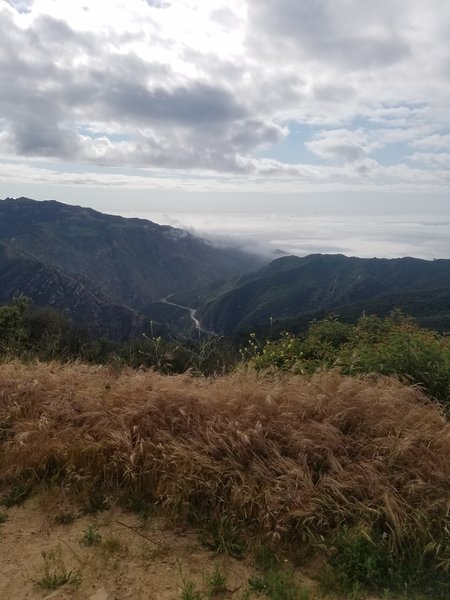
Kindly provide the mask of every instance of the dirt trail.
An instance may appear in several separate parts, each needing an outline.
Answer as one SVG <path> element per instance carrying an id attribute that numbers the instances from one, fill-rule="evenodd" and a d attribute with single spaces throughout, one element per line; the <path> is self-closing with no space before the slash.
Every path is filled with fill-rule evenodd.
<path id="1" fill-rule="evenodd" d="M 139 600 L 178 600 L 182 598 L 183 581 L 195 583 L 196 589 L 206 591 L 205 579 L 217 567 L 225 574 L 227 591 L 212 597 L 227 600 L 251 600 L 263 597 L 251 593 L 246 597 L 249 577 L 257 573 L 250 560 L 239 560 L 219 555 L 202 547 L 197 532 L 190 530 L 174 530 L 166 527 L 161 519 L 151 518 L 143 527 L 137 516 L 114 509 L 94 515 L 77 516 L 74 510 L 75 521 L 67 524 L 56 523 L 56 518 L 69 514 L 70 507 L 54 504 L 48 497 L 32 498 L 20 507 L 14 507 L 3 511 L 8 519 L 0 525 L 0 599 L 5 600 Z M 50 574 L 73 573 L 72 580 L 55 590 L 38 589 L 38 582 L 44 580 L 46 565 Z M 99 536 L 90 547 L 80 541 L 95 537 Z"/>
<path id="2" fill-rule="evenodd" d="M 249 578 L 262 576 L 250 556 L 240 560 L 208 550 L 201 544 L 198 530 L 169 527 L 161 517 L 150 517 L 144 521 L 135 514 L 114 508 L 92 515 L 85 515 L 64 500 L 50 492 L 28 499 L 22 506 L 0 510 L 6 520 L 0 523 L 0 600 L 182 600 L 189 597 L 204 600 L 264 600 L 267 596 L 250 590 Z M 326 600 L 315 582 L 302 571 L 295 570 L 295 579 L 302 591 L 300 597 L 309 600 Z M 207 578 L 217 571 L 226 576 L 225 591 L 213 595 Z M 68 582 L 54 589 L 44 588 L 38 584 L 43 582 L 46 575 L 70 575 Z M 193 585 L 200 595 L 182 595 L 187 585 Z M 364 600 L 382 600 L 377 597 L 367 595 Z M 321 565 L 310 565 L 316 574 Z M 340 596 L 333 594 L 333 600 L 342 600 Z"/>

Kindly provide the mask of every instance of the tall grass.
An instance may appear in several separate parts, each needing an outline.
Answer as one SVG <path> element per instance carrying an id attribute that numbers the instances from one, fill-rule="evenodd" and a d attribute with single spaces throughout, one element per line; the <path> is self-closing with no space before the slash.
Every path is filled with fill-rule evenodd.
<path id="1" fill-rule="evenodd" d="M 266 377 L 250 371 L 207 380 L 186 375 L 164 376 L 154 372 L 111 369 L 81 365 L 38 364 L 26 365 L 14 362 L 0 365 L 0 483 L 5 490 L 9 486 L 63 485 L 85 499 L 104 495 L 126 501 L 139 497 L 158 504 L 168 515 L 215 527 L 225 535 L 239 533 L 247 543 L 262 542 L 300 552 L 306 548 L 327 553 L 331 564 L 366 585 L 400 587 L 410 575 L 419 587 L 433 586 L 433 597 L 447 597 L 450 561 L 448 554 L 450 458 L 450 426 L 440 408 L 416 389 L 384 377 L 349 378 L 333 371 L 306 378 L 300 376 Z M 373 546 L 381 556 L 370 565 L 402 564 L 401 573 L 387 574 L 381 583 L 358 554 Z"/>

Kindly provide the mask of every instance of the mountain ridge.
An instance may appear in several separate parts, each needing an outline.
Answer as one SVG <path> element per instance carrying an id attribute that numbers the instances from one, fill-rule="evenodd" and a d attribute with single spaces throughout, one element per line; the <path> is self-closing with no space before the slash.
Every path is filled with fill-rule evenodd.
<path id="1" fill-rule="evenodd" d="M 173 292 L 206 285 L 215 280 L 253 269 L 262 262 L 259 258 L 236 250 L 221 249 L 183 230 L 141 219 L 102 214 L 93 209 L 69 205 L 54 201 L 37 201 L 22 197 L 17 199 L 8 198 L 0 201 L 0 241 L 3 245 L 3 251 L 0 255 L 0 278 L 5 284 L 0 291 L 0 302 L 9 302 L 14 295 L 27 294 L 38 307 L 45 302 L 69 314 L 72 319 L 82 321 L 96 332 L 116 330 L 116 337 L 124 336 L 126 327 L 107 327 L 100 313 L 106 311 L 107 306 L 116 307 L 115 311 L 125 323 L 140 323 L 145 317 L 145 306 Z M 77 308 L 77 301 L 86 306 L 82 311 Z M 26 279 L 21 275 L 25 272 L 30 273 Z M 137 328 L 131 327 L 130 336 Z"/>
<path id="2" fill-rule="evenodd" d="M 344 308 L 359 307 L 362 312 L 365 304 L 372 305 L 378 301 L 389 302 L 389 298 L 404 295 L 413 304 L 414 297 L 430 292 L 450 291 L 450 260 L 440 259 L 430 261 L 408 257 L 389 259 L 349 257 L 342 255 L 311 254 L 305 257 L 292 256 L 279 258 L 255 272 L 236 278 L 232 287 L 224 291 L 219 288 L 215 297 L 213 285 L 209 292 L 210 297 L 198 307 L 198 314 L 204 326 L 220 333 L 230 333 L 266 323 L 275 318 L 282 321 L 321 311 L 331 312 Z M 428 311 L 432 314 L 434 309 L 431 304 Z"/>

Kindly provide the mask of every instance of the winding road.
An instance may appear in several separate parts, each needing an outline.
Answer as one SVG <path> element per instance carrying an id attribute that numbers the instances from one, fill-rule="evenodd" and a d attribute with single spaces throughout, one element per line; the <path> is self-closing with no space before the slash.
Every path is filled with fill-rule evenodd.
<path id="1" fill-rule="evenodd" d="M 200 332 L 202 332 L 208 335 L 215 335 L 215 333 L 206 329 L 202 327 L 200 321 L 195 317 L 197 310 L 193 308 L 177 304 L 168 300 L 173 294 L 169 294 L 169 295 L 159 301 L 166 304 L 167 304 L 186 310 L 190 313 L 190 317 L 194 324 L 196 329 Z"/>

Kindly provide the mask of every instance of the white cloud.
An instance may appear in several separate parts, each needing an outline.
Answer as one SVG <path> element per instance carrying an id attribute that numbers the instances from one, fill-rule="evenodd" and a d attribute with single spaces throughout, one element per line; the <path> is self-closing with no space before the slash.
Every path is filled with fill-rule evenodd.
<path id="1" fill-rule="evenodd" d="M 417 148 L 423 149 L 442 150 L 450 150 L 450 135 L 435 134 L 420 138 L 415 140 L 411 143 L 412 147 Z"/>
<path id="2" fill-rule="evenodd" d="M 0 4 L 0 153 L 30 167 L 23 176 L 40 169 L 40 159 L 51 159 L 56 167 L 42 177 L 56 178 L 58 159 L 63 180 L 65 176 L 63 162 L 84 166 L 89 179 L 105 165 L 121 168 L 126 181 L 139 176 L 137 170 L 132 177 L 124 169 L 139 168 L 174 177 L 176 185 L 218 186 L 287 189 L 298 186 L 374 187 L 394 186 L 400 189 L 448 187 L 447 158 L 449 147 L 450 90 L 448 49 L 450 6 L 446 0 L 410 0 L 381 0 L 371 4 L 356 0 L 274 1 L 266 0 L 177 0 L 101 0 L 87 4 L 84 0 L 23 0 Z M 379 156 L 395 144 L 399 154 L 382 165 Z M 294 142 L 303 152 L 303 163 L 295 161 Z M 301 137 L 292 142 L 296 125 L 305 127 Z M 399 149 L 401 144 L 419 150 L 415 154 Z M 416 169 L 407 165 L 409 159 L 416 163 Z"/>
<path id="3" fill-rule="evenodd" d="M 410 158 L 414 161 L 424 164 L 432 168 L 442 168 L 448 170 L 447 175 L 447 179 L 450 180 L 450 152 L 444 153 L 432 153 L 434 152 L 425 153 L 415 152 Z"/>
<path id="4" fill-rule="evenodd" d="M 374 150 L 380 147 L 380 142 L 375 140 L 371 135 L 361 129 L 351 130 L 343 129 L 337 130 L 327 130 L 319 132 L 313 139 L 305 144 L 306 148 L 318 156 L 322 158 L 348 162 L 354 162 L 362 159 L 367 156 Z"/>

